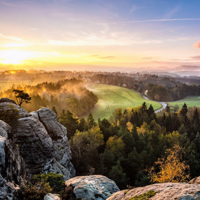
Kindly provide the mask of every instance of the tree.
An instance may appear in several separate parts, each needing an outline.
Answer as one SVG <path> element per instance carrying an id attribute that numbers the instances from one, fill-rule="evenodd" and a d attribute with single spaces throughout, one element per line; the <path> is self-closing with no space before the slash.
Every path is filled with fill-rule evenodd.
<path id="1" fill-rule="evenodd" d="M 66 113 L 65 110 L 63 110 L 58 119 L 59 119 L 59 122 L 67 128 L 67 135 L 69 140 L 74 134 L 75 134 L 76 130 L 78 127 L 78 119 L 72 116 L 74 115 L 68 110 L 67 111 Z"/>
<path id="2" fill-rule="evenodd" d="M 16 100 L 18 105 L 21 106 L 23 102 L 24 104 L 24 102 L 27 103 L 31 103 L 30 100 L 31 102 L 31 98 L 28 93 L 26 93 L 22 90 L 13 90 L 13 91 L 15 94 Z"/>
<path id="3" fill-rule="evenodd" d="M 96 160 L 96 154 L 98 157 L 98 148 L 102 145 L 104 144 L 103 135 L 100 130 L 99 126 L 97 125 L 87 131 L 81 132 L 77 130 L 75 134 L 70 141 L 72 153 L 73 163 L 74 164 L 77 171 L 77 174 L 85 173 L 86 171 L 86 167 L 90 165 L 94 165 L 92 167 L 97 163 Z M 96 153 L 97 151 L 97 155 Z"/>
<path id="4" fill-rule="evenodd" d="M 184 163 L 186 162 L 181 162 L 182 155 L 181 157 L 182 151 L 181 153 L 182 149 L 177 145 L 175 145 L 172 149 L 169 149 L 164 153 L 168 156 L 166 158 L 162 158 L 158 160 L 155 164 L 160 166 L 160 171 L 156 173 L 156 168 L 154 167 L 152 167 L 150 171 L 151 179 L 152 182 L 156 182 L 160 183 L 167 182 L 184 182 L 189 179 L 189 174 L 186 173 L 189 171 L 189 166 Z"/>
<path id="5" fill-rule="evenodd" d="M 165 109 L 167 113 L 170 113 L 170 108 L 168 104 L 167 103 L 166 109 Z"/>
<path id="6" fill-rule="evenodd" d="M 116 165 L 112 167 L 111 171 L 109 173 L 108 177 L 116 182 L 120 189 L 121 187 L 121 189 L 125 188 L 126 184 L 127 184 L 127 180 L 128 180 L 126 176 L 126 172 L 125 174 L 124 172 L 119 160 L 118 160 Z"/>
<path id="7" fill-rule="evenodd" d="M 92 127 L 96 125 L 96 124 L 94 120 L 93 116 L 90 112 L 87 118 L 87 121 L 88 129 L 91 129 Z"/>

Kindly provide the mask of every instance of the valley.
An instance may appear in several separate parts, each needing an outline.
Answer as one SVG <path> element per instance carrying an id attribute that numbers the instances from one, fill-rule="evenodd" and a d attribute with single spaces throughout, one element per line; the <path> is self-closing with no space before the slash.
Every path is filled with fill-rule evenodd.
<path id="1" fill-rule="evenodd" d="M 147 102 L 146 103 L 148 107 L 151 103 L 155 110 L 162 108 L 161 104 L 157 102 L 149 100 L 144 99 L 140 94 L 132 90 L 126 88 L 115 86 L 103 84 L 90 84 L 87 88 L 99 97 L 98 103 L 95 106 L 91 111 L 92 114 L 96 122 L 98 118 L 102 119 L 104 118 L 109 119 L 113 112 L 118 108 L 122 108 L 122 110 L 125 110 L 125 108 L 130 107 L 130 108 L 137 107 L 141 106 L 143 102 Z"/>

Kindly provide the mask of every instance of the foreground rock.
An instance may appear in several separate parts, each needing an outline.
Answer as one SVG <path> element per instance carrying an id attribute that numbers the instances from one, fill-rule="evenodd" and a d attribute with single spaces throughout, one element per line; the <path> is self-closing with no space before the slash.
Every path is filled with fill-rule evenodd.
<path id="1" fill-rule="evenodd" d="M 1 135 L 0 136 L 0 200 L 5 200 L 18 199 L 19 191 L 19 187 L 17 186 L 23 184 L 23 178 L 25 174 L 25 164 L 20 154 L 17 146 L 12 141 L 7 139 L 6 137 L 9 133 L 6 131 L 11 131 L 11 129 L 7 123 L 0 121 L 0 130 L 4 131 L 0 131 Z"/>
<path id="2" fill-rule="evenodd" d="M 0 134 L 6 138 L 10 139 L 19 146 L 21 156 L 22 156 L 25 162 L 27 175 L 31 176 L 45 172 L 53 172 L 63 174 L 65 180 L 75 176 L 75 170 L 71 162 L 71 154 L 70 145 L 67 136 L 67 132 L 66 128 L 59 123 L 56 116 L 54 112 L 47 108 L 43 108 L 35 112 L 28 114 L 24 109 L 19 106 L 12 100 L 6 99 L 5 98 L 0 100 L 0 120 L 4 120 L 0 122 Z M 7 123 L 11 126 L 6 127 L 5 123 Z"/>
<path id="3" fill-rule="evenodd" d="M 180 183 L 158 183 L 160 184 L 147 185 L 149 186 L 135 188 L 130 190 L 124 190 L 117 192 L 109 197 L 108 200 L 128 200 L 133 197 L 138 196 L 142 194 L 146 193 L 151 190 L 155 191 L 157 193 L 152 197 L 149 199 L 154 200 L 193 200 L 200 199 L 200 185 L 196 184 Z"/>
<path id="4" fill-rule="evenodd" d="M 194 178 L 188 182 L 191 184 L 200 184 L 200 175 L 199 177 Z"/>
<path id="5" fill-rule="evenodd" d="M 53 194 L 49 193 L 50 194 L 45 195 L 44 200 L 60 200 L 60 198 L 57 194 Z"/>
<path id="6" fill-rule="evenodd" d="M 115 182 L 111 180 L 104 176 L 100 175 L 92 175 L 90 176 L 83 176 L 75 177 L 65 182 L 65 186 L 68 187 L 71 185 L 72 185 L 74 189 L 73 191 L 76 197 L 76 199 L 91 200 L 89 199 L 98 200 L 103 200 L 107 199 L 110 195 L 118 191 L 119 191 L 119 189 Z"/>

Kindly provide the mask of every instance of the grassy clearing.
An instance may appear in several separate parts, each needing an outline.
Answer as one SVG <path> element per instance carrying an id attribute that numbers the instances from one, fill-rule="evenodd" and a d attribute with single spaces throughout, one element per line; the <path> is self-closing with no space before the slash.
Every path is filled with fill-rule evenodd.
<path id="1" fill-rule="evenodd" d="M 197 106 L 195 107 L 200 107 L 200 96 L 191 96 L 184 98 L 184 99 L 172 102 L 168 102 L 169 105 L 173 107 L 176 105 L 178 105 L 180 109 L 181 109 L 184 103 L 188 104 L 187 105 L 187 107 L 192 107 Z"/>
<path id="2" fill-rule="evenodd" d="M 93 116 L 97 122 L 98 118 L 102 119 L 104 118 L 109 119 L 114 110 L 118 108 L 122 108 L 123 110 L 127 107 L 131 108 L 141 106 L 143 102 L 147 102 L 148 107 L 151 103 L 155 110 L 156 110 L 162 107 L 159 103 L 153 101 L 145 100 L 141 95 L 136 92 L 132 90 L 120 87 L 108 85 L 100 84 L 91 84 L 88 89 L 92 91 L 99 97 L 99 101 L 91 112 Z"/>

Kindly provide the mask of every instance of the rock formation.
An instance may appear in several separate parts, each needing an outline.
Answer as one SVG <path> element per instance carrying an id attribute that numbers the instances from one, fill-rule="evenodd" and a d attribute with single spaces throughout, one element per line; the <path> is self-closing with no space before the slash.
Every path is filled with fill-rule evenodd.
<path id="1" fill-rule="evenodd" d="M 22 184 L 23 182 L 23 177 L 25 174 L 25 164 L 19 152 L 19 150 L 15 143 L 12 142 L 12 140 L 8 140 L 8 135 L 11 134 L 11 128 L 9 125 L 2 121 L 0 121 L 0 200 L 8 200 L 17 199 L 18 197 L 18 193 L 19 189 L 18 185 Z"/>
<path id="2" fill-rule="evenodd" d="M 48 193 L 50 194 L 45 195 L 44 200 L 60 200 L 60 199 L 59 195 L 55 194 L 54 194 Z"/>
<path id="3" fill-rule="evenodd" d="M 104 176 L 100 175 L 92 175 L 90 176 L 80 176 L 72 178 L 69 180 L 65 182 L 65 186 L 68 187 L 71 185 L 75 188 L 74 189 L 73 191 L 77 199 L 81 198 L 79 199 L 87 200 L 91 199 L 96 200 L 103 200 L 107 199 L 110 195 L 118 191 L 119 191 L 119 189 L 115 182 L 111 180 Z"/>
<path id="4" fill-rule="evenodd" d="M 64 173 L 64 179 L 66 180 L 74 176 L 75 176 L 75 170 L 71 162 L 71 154 L 70 145 L 67 136 L 67 131 L 65 127 L 58 122 L 56 114 L 51 110 L 47 108 L 42 108 L 35 112 L 30 113 L 30 114 L 38 119 L 44 126 L 52 140 L 53 144 L 54 154 L 54 161 L 52 167 L 53 171 L 54 171 L 59 174 Z"/>
<path id="5" fill-rule="evenodd" d="M 50 171 L 64 175 L 64 179 L 67 180 L 75 175 L 75 170 L 71 162 L 71 152 L 69 142 L 67 136 L 67 132 L 66 128 L 59 123 L 56 116 L 54 112 L 47 108 L 43 108 L 35 112 L 28 114 L 26 111 L 11 100 L 5 98 L 0 100 L 0 120 L 4 120 L 0 122 L 0 135 L 10 139 L 19 146 L 20 153 L 23 158 L 25 162 L 27 175 L 30 176 L 41 173 Z M 11 127 L 6 126 L 5 122 L 9 124 Z"/>
<path id="6" fill-rule="evenodd" d="M 169 200 L 191 200 L 200 199 L 200 185 L 196 184 L 180 183 L 160 183 L 158 184 L 154 184 L 143 187 L 140 187 L 129 190 L 124 190 L 117 192 L 110 196 L 107 200 L 128 200 L 136 196 L 146 193 L 151 190 L 155 191 L 157 193 L 152 197 L 149 199 L 154 200 L 164 200 L 162 199 Z"/>

